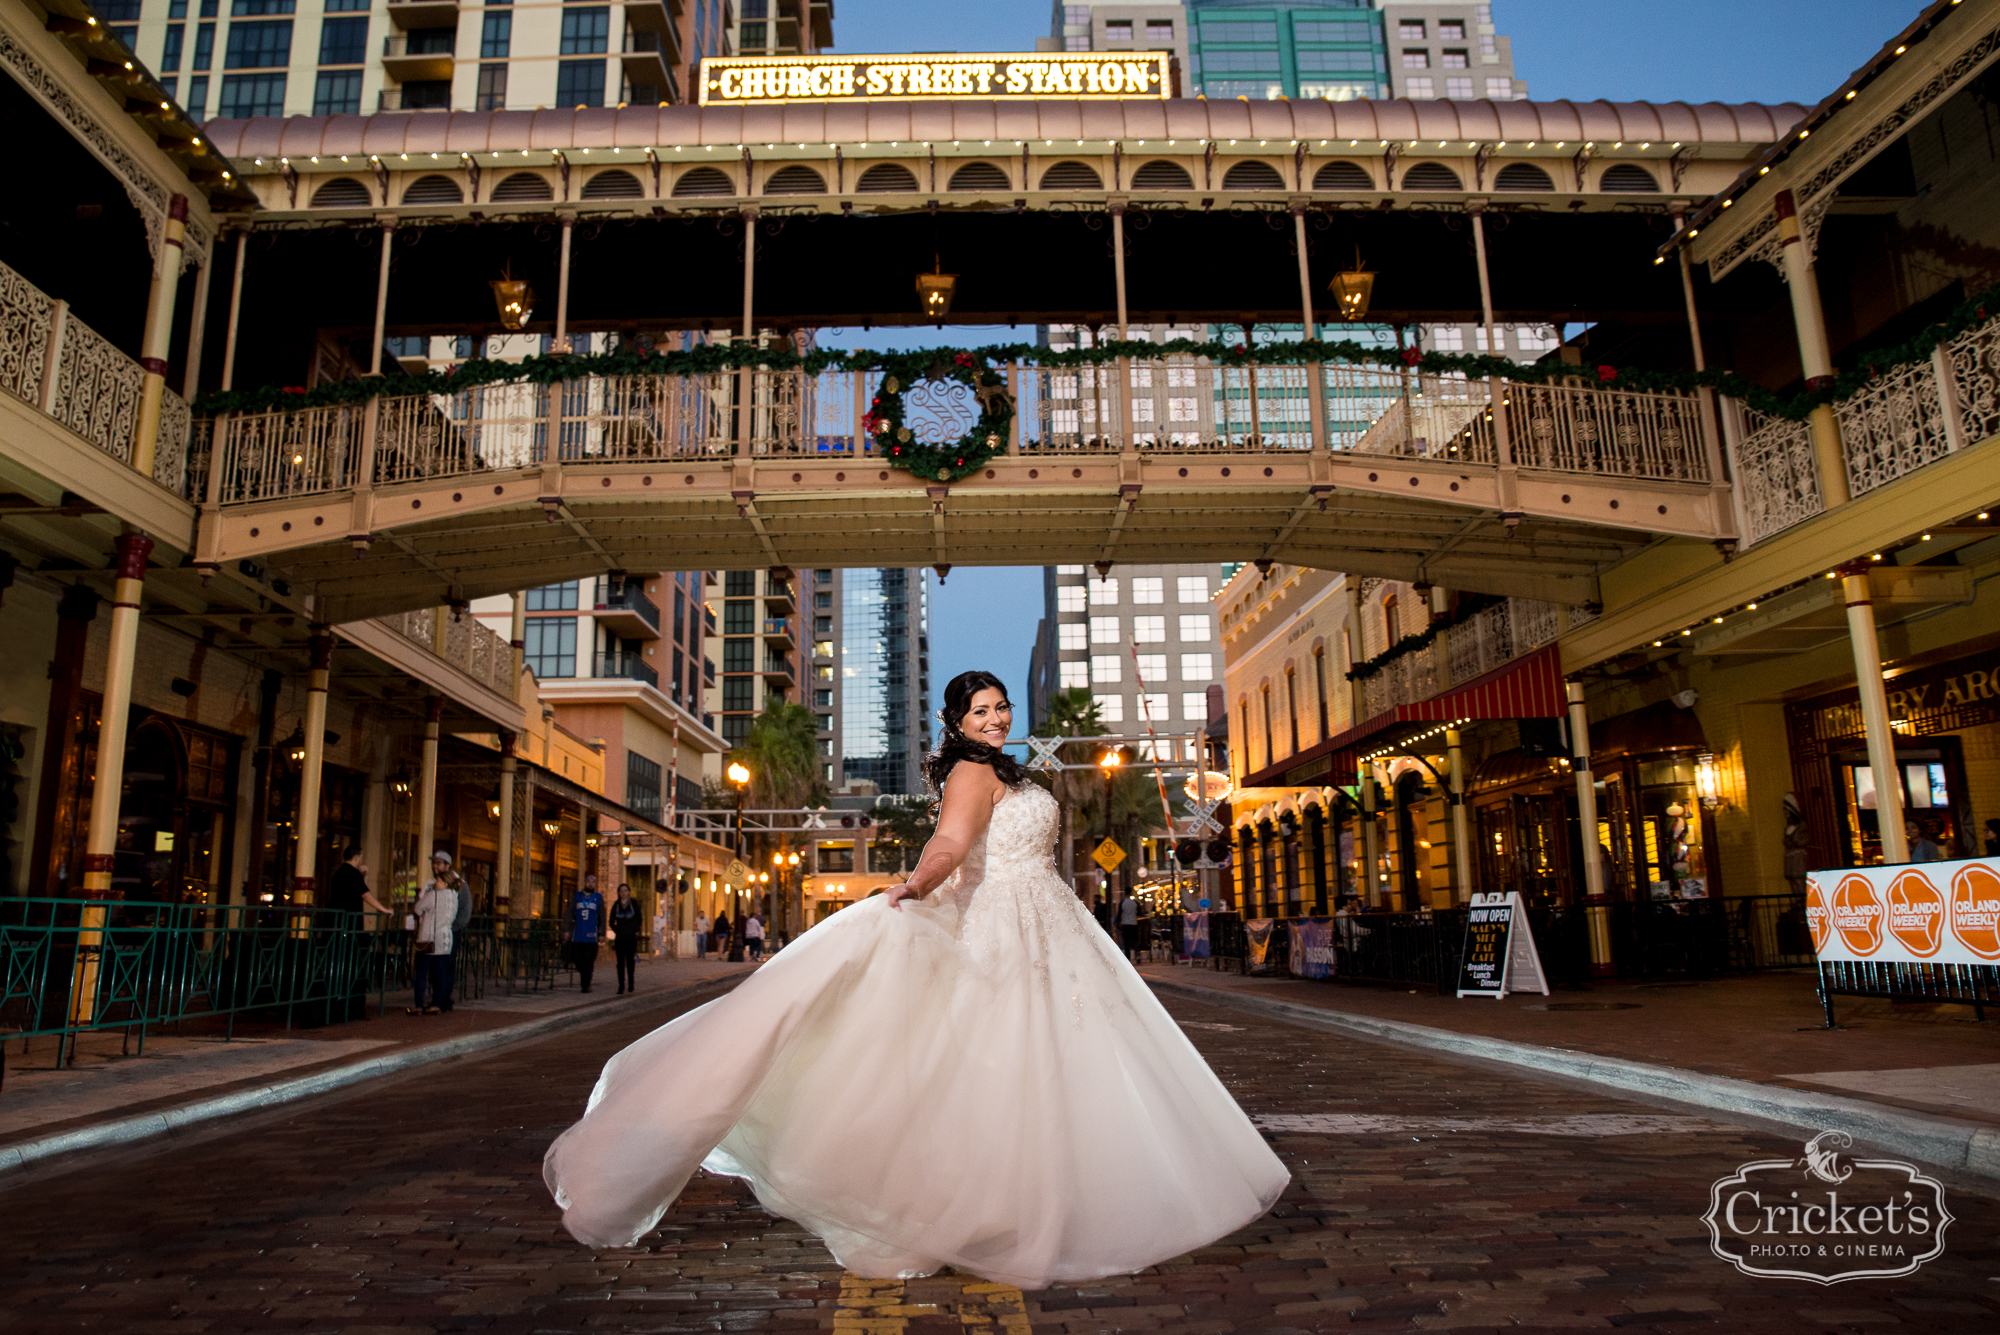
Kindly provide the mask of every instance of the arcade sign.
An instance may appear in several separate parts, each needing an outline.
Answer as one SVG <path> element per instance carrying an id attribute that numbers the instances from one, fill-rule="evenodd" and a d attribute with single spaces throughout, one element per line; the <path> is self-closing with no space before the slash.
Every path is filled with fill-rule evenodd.
<path id="1" fill-rule="evenodd" d="M 706 57 L 700 64 L 698 104 L 705 106 L 929 100 L 1024 100 L 1051 96 L 1069 100 L 1164 99 L 1171 95 L 1170 56 L 1162 52 L 1127 53 L 991 53 L 925 56 Z"/>

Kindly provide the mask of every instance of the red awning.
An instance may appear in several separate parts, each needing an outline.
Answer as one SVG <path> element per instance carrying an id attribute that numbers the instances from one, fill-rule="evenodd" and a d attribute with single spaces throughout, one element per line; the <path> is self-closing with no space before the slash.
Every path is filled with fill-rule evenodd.
<path id="1" fill-rule="evenodd" d="M 1351 781 L 1362 744 L 1402 724 L 1481 720 L 1564 717 L 1567 710 L 1558 646 L 1552 643 L 1457 688 L 1416 703 L 1400 705 L 1244 779 L 1245 787 L 1294 784 L 1315 780 Z"/>

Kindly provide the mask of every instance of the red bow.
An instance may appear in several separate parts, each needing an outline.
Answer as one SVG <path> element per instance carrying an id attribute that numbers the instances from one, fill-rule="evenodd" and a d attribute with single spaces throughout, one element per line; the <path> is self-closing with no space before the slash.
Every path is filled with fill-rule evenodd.
<path id="1" fill-rule="evenodd" d="M 1619 374 L 1617 368 L 1607 365 L 1600 365 L 1597 369 L 1597 373 L 1601 382 L 1608 382 L 1616 379 Z"/>

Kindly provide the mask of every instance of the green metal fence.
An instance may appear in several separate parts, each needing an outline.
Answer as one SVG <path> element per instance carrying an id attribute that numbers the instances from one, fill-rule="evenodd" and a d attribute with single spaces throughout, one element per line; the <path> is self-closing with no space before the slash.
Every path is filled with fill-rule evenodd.
<path id="1" fill-rule="evenodd" d="M 136 1035 L 141 1053 L 148 1033 L 188 1021 L 222 1020 L 224 1036 L 233 1036 L 238 1016 L 312 1027 L 364 1018 L 371 1000 L 379 1013 L 390 993 L 410 987 L 415 956 L 412 936 L 399 919 L 376 931 L 361 914 L 277 905 L 212 905 L 64 899 L 0 899 L 0 1038 L 59 1037 L 58 1066 L 72 1055 L 77 1034 L 118 1029 Z M 459 998 L 482 999 L 490 987 L 510 993 L 556 987 L 570 968 L 555 922 L 475 917 L 457 942 L 456 987 Z"/>

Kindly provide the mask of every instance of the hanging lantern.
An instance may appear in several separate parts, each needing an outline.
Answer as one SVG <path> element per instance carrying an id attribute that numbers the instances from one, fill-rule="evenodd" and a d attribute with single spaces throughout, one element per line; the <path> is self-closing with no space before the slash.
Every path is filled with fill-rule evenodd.
<path id="1" fill-rule="evenodd" d="M 514 279 L 504 271 L 501 279 L 491 281 L 499 319 L 505 329 L 516 332 L 524 328 L 531 317 L 536 297 L 527 281 Z"/>
<path id="2" fill-rule="evenodd" d="M 917 275 L 915 282 L 924 317 L 940 326 L 950 311 L 958 275 L 942 273 L 939 261 L 934 257 L 934 273 Z"/>
<path id="3" fill-rule="evenodd" d="M 1336 274 L 1329 285 L 1329 290 L 1334 294 L 1341 318 L 1349 323 L 1364 318 L 1369 308 L 1375 274 L 1363 268 L 1358 247 L 1353 269 Z"/>

